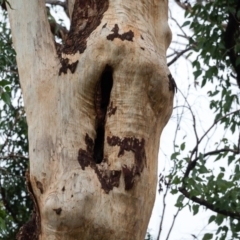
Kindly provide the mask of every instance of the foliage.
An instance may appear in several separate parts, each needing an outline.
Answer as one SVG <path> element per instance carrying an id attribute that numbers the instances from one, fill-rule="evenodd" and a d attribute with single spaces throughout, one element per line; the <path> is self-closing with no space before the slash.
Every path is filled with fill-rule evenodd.
<path id="1" fill-rule="evenodd" d="M 168 177 L 171 181 L 171 192 L 174 194 L 181 192 L 176 205 L 180 209 L 187 206 L 192 210 L 194 215 L 198 213 L 200 206 L 213 211 L 214 213 L 209 219 L 209 223 L 213 222 L 219 227 L 214 235 L 208 232 L 204 235 L 203 239 L 239 239 L 240 235 L 240 219 L 239 215 L 240 209 L 240 180 L 239 155 L 240 151 L 239 128 L 238 130 L 240 112 L 239 105 L 240 67 L 240 2 L 237 0 L 217 0 L 213 1 L 198 1 L 192 8 L 187 0 L 186 15 L 186 20 L 182 27 L 188 26 L 192 33 L 189 39 L 188 49 L 193 49 L 197 57 L 191 62 L 194 69 L 193 74 L 195 78 L 195 82 L 201 81 L 201 87 L 205 89 L 208 84 L 212 88 L 208 92 L 210 103 L 209 108 L 215 113 L 215 119 L 208 129 L 200 136 L 194 112 L 186 99 L 185 103 L 191 114 L 196 142 L 194 147 L 185 140 L 181 143 L 176 143 L 175 150 L 171 157 L 175 165 Z M 204 146 L 204 142 L 209 137 L 213 129 L 223 129 L 223 135 L 210 149 Z M 209 168 L 209 162 L 213 162 L 215 170 Z"/>
<path id="2" fill-rule="evenodd" d="M 19 81 L 16 62 L 16 55 L 12 45 L 10 30 L 5 10 L 2 13 L 2 20 L 0 23 L 0 97 L 0 138 L 1 136 L 0 148 L 1 152 L 0 159 L 0 239 L 14 239 L 17 231 L 20 226 L 28 220 L 31 209 L 31 202 L 25 188 L 25 171 L 28 165 L 28 160 L 27 156 L 28 152 L 27 127 L 22 97 L 20 89 Z"/>

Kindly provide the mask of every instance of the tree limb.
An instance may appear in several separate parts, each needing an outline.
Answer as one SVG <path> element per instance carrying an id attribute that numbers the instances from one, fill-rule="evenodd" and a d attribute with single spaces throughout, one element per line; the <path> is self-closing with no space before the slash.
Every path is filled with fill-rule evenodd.
<path id="1" fill-rule="evenodd" d="M 240 214 L 238 213 L 232 212 L 227 210 L 221 209 L 216 208 L 214 204 L 210 203 L 205 200 L 201 198 L 199 198 L 195 196 L 191 196 L 191 195 L 184 187 L 180 187 L 179 190 L 183 195 L 194 202 L 195 202 L 217 213 L 237 219 L 240 219 Z"/>
<path id="2" fill-rule="evenodd" d="M 192 49 L 192 47 L 188 47 L 187 49 L 183 50 L 182 51 L 177 53 L 177 55 L 167 64 L 168 66 L 172 65 L 176 60 L 177 62 L 177 59 L 183 55 L 183 54 Z"/>

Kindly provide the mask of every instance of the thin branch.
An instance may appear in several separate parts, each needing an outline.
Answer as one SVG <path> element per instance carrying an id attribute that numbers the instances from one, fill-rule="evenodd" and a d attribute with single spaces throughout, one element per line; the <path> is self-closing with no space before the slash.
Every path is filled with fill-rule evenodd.
<path id="1" fill-rule="evenodd" d="M 176 57 L 175 57 L 167 64 L 168 66 L 172 65 L 176 60 L 177 62 L 177 59 L 181 57 L 184 53 L 189 52 L 187 51 L 194 49 L 191 47 L 186 48 L 188 49 L 182 50 L 182 51 L 177 53 Z"/>
<path id="2" fill-rule="evenodd" d="M 189 103 L 187 99 L 181 91 L 180 89 L 179 91 L 187 104 L 190 112 L 192 116 L 193 122 L 193 126 L 194 132 L 196 139 L 197 144 L 199 141 L 198 133 L 197 132 L 196 121 L 195 116 Z M 197 147 L 196 149 L 196 155 L 197 153 Z M 199 144 L 195 145 L 198 146 L 198 145 Z"/>
<path id="3" fill-rule="evenodd" d="M 177 34 L 178 37 L 181 37 L 188 40 L 191 38 L 180 34 Z"/>
<path id="4" fill-rule="evenodd" d="M 173 217 L 173 220 L 170 228 L 168 234 L 166 238 L 166 240 L 168 240 L 172 231 L 174 225 L 177 217 L 180 211 L 180 209 L 178 209 L 176 213 Z"/>
<path id="5" fill-rule="evenodd" d="M 164 184 L 166 185 L 166 189 L 163 197 L 163 208 L 162 215 L 159 228 L 157 240 L 160 240 L 160 236 L 162 231 L 162 227 L 164 219 L 166 207 L 166 197 L 169 189 L 170 183 L 169 181 L 168 183 Z"/>
<path id="6" fill-rule="evenodd" d="M 198 148 L 198 146 L 204 138 L 211 130 L 217 123 L 221 121 L 225 118 L 229 116 L 238 112 L 240 112 L 240 109 L 236 110 L 227 114 L 220 118 L 216 120 L 215 119 L 213 123 L 208 129 L 198 141 L 196 145 L 192 151 L 190 159 L 191 159 L 193 155 Z"/>
<path id="7" fill-rule="evenodd" d="M 170 14 L 170 17 L 176 24 L 181 31 L 187 39 L 187 37 L 188 37 L 186 33 L 184 32 L 182 28 L 179 24 L 177 20 L 172 16 L 172 12 L 170 11 L 169 10 Z"/>
<path id="8" fill-rule="evenodd" d="M 179 0 L 175 0 L 175 1 L 179 7 L 181 7 L 183 9 L 191 12 L 192 10 L 191 6 L 186 0 L 186 5 L 185 3 L 181 3 L 181 1 Z"/>
<path id="9" fill-rule="evenodd" d="M 202 154 L 202 157 L 205 158 L 205 157 L 218 154 L 222 152 L 231 152 L 235 154 L 239 154 L 240 153 L 239 149 L 234 150 L 234 149 L 223 148 L 223 149 L 216 150 L 208 152 L 204 154 Z M 192 160 L 189 162 L 183 178 L 183 180 L 187 178 L 192 170 L 195 168 L 197 161 L 201 158 L 199 157 L 201 156 L 197 157 L 193 160 Z"/>
<path id="10" fill-rule="evenodd" d="M 6 156 L 0 156 L 0 159 L 4 160 L 4 159 L 19 158 L 24 159 L 22 160 L 27 160 L 28 162 L 29 158 L 22 155 L 18 155 L 10 154 Z"/>
<path id="11" fill-rule="evenodd" d="M 197 162 L 200 158 L 201 157 L 197 157 L 198 147 L 201 142 L 203 139 L 209 132 L 217 123 L 225 118 L 230 115 L 240 111 L 240 110 L 236 110 L 236 111 L 231 112 L 222 117 L 217 120 L 215 120 L 211 126 L 209 128 L 203 135 L 199 140 L 198 138 L 196 145 L 192 151 L 191 154 L 189 162 L 183 178 L 183 180 L 187 178 L 192 170 L 195 168 Z M 231 149 L 223 149 L 217 150 L 203 154 L 204 157 L 211 155 L 212 155 L 222 152 L 220 151 L 227 152 L 225 151 L 233 152 L 237 154 L 239 153 L 239 147 L 237 150 Z M 193 161 L 192 158 L 195 152 L 195 158 Z"/>
<path id="12" fill-rule="evenodd" d="M 237 213 L 226 210 L 216 208 L 214 204 L 212 204 L 201 198 L 199 198 L 195 196 L 191 196 L 191 195 L 184 187 L 180 187 L 179 190 L 183 195 L 194 202 L 195 202 L 217 213 L 237 219 L 240 219 L 240 213 Z"/>

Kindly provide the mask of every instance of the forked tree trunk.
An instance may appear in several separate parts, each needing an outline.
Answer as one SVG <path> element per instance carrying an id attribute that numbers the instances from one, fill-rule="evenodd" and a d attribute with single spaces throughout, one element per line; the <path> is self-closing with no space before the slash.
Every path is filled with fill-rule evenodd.
<path id="1" fill-rule="evenodd" d="M 33 235 L 42 240 L 70 239 L 93 240 L 129 240 L 140 240 L 144 238 L 154 202 L 157 179 L 157 166 L 160 135 L 172 112 L 172 103 L 175 86 L 166 64 L 166 51 L 171 39 L 171 33 L 167 22 L 168 8 L 168 0 L 78 0 L 69 2 L 72 19 L 70 32 L 63 47 L 57 52 L 49 27 L 43 0 L 9 0 L 12 7 L 9 12 L 14 45 L 17 53 L 17 61 L 23 93 L 29 131 L 30 182 L 29 187 L 36 202 L 36 210 L 35 219 L 20 230 L 22 239 L 34 239 Z"/>

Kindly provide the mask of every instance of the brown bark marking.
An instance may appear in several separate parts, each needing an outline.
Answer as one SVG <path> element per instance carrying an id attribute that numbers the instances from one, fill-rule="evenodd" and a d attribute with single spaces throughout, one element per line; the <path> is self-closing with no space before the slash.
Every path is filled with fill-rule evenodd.
<path id="1" fill-rule="evenodd" d="M 172 91 L 173 93 L 177 92 L 177 86 L 175 81 L 171 74 L 168 75 L 169 81 L 169 91 Z"/>
<path id="2" fill-rule="evenodd" d="M 107 113 L 110 118 L 112 115 L 115 115 L 117 109 L 117 105 L 116 107 L 113 107 L 113 102 L 111 102 L 107 110 Z"/>
<path id="3" fill-rule="evenodd" d="M 129 190 L 133 187 L 134 183 L 134 179 L 136 174 L 135 173 L 133 168 L 128 168 L 126 165 L 122 167 L 123 174 L 124 178 L 125 186 L 125 190 Z"/>
<path id="4" fill-rule="evenodd" d="M 17 240 L 38 240 L 38 236 L 40 235 L 41 231 L 41 222 L 40 217 L 39 210 L 36 198 L 34 195 L 30 179 L 29 171 L 27 171 L 26 174 L 26 181 L 27 189 L 34 204 L 34 207 L 31 218 L 28 222 L 21 227 L 16 237 Z"/>
<path id="5" fill-rule="evenodd" d="M 70 64 L 68 58 L 62 58 L 62 53 L 67 54 L 74 54 L 79 51 L 80 53 L 84 52 L 87 46 L 87 39 L 90 35 L 100 24 L 103 17 L 104 12 L 108 9 L 109 4 L 108 0 L 97 0 L 99 1 L 91 0 L 76 0 L 74 6 L 71 24 L 69 33 L 63 46 L 59 52 L 58 50 L 58 55 L 60 60 L 61 66 L 59 72 L 59 76 L 63 73 L 66 74 L 68 69 L 73 73 L 75 72 L 78 62 L 78 61 Z"/>
<path id="6" fill-rule="evenodd" d="M 66 40 L 65 46 L 63 48 L 63 53 L 68 54 L 74 54 L 78 51 L 82 54 L 86 48 L 87 44 L 87 39 L 90 35 L 100 24 L 103 17 L 104 12 L 108 9 L 109 4 L 109 0 L 97 0 L 99 1 L 91 0 L 76 0 L 74 6 L 70 30 Z"/>
<path id="7" fill-rule="evenodd" d="M 82 169 L 85 170 L 85 167 L 88 167 L 91 163 L 92 161 L 93 163 L 93 140 L 87 135 L 89 134 L 86 134 L 85 139 L 85 143 L 87 147 L 87 150 L 79 149 L 78 156 L 78 161 Z"/>
<path id="8" fill-rule="evenodd" d="M 125 190 L 130 190 L 133 186 L 135 179 L 136 175 L 140 176 L 140 175 L 143 170 L 145 164 L 146 165 L 145 143 L 145 139 L 139 140 L 140 139 L 127 137 L 122 140 L 118 137 L 116 136 L 112 136 L 114 137 L 107 137 L 107 141 L 110 146 L 119 146 L 120 148 L 118 155 L 118 157 L 124 155 L 124 151 L 132 151 L 134 154 L 135 162 L 133 167 L 129 167 L 125 165 L 122 168 L 125 184 Z"/>
<path id="9" fill-rule="evenodd" d="M 129 30 L 128 32 L 121 34 L 119 34 L 119 28 L 117 24 L 116 23 L 114 27 L 111 31 L 114 33 L 108 35 L 107 38 L 107 39 L 112 41 L 116 38 L 118 38 L 122 40 L 122 41 L 127 40 L 125 41 L 130 41 L 134 42 L 133 41 L 134 34 L 132 30 Z"/>
<path id="10" fill-rule="evenodd" d="M 104 169 L 94 161 L 93 152 L 93 140 L 86 133 L 85 139 L 85 143 L 87 148 L 86 150 L 80 149 L 78 155 L 78 161 L 83 171 L 84 170 L 86 169 L 84 168 L 90 166 L 95 172 L 96 173 L 103 190 L 107 193 L 113 189 L 113 187 L 118 187 L 119 185 L 120 178 L 121 174 L 121 171 L 115 170 L 110 170 Z"/>
<path id="11" fill-rule="evenodd" d="M 98 168 L 96 164 L 94 164 L 93 169 L 94 169 L 101 184 L 102 188 L 107 193 L 113 189 L 113 187 L 119 187 L 119 182 L 121 174 L 121 171 L 119 170 L 103 170 Z"/>
<path id="12" fill-rule="evenodd" d="M 63 74 L 61 73 L 67 74 L 67 70 L 69 69 L 73 75 L 74 71 L 75 72 L 77 65 L 79 61 L 77 61 L 73 63 L 69 64 L 69 59 L 67 58 L 60 58 L 60 62 L 62 66 L 60 67 L 59 71 L 59 75 Z"/>
<path id="13" fill-rule="evenodd" d="M 62 209 L 60 208 L 56 208 L 58 209 L 53 209 L 53 211 L 55 211 L 57 215 L 61 215 Z"/>

